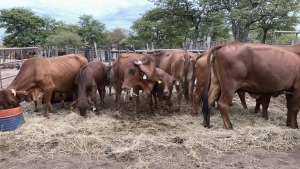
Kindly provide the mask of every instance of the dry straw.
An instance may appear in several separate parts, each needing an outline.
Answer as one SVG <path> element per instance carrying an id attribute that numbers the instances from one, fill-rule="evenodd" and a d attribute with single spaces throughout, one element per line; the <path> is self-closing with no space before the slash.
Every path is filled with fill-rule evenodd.
<path id="1" fill-rule="evenodd" d="M 79 116 L 77 110 L 69 110 L 59 109 L 59 105 L 55 105 L 55 109 L 59 111 L 55 114 L 51 114 L 50 119 L 45 119 L 40 112 L 36 113 L 32 112 L 33 105 L 24 105 L 25 124 L 20 128 L 12 132 L 0 132 L 0 154 L 7 154 L 16 153 L 26 155 L 33 158 L 40 158 L 44 156 L 54 156 L 58 154 L 64 154 L 70 156 L 80 156 L 86 159 L 93 160 L 111 161 L 123 163 L 125 168 L 150 168 L 154 166 L 160 165 L 164 167 L 172 166 L 176 168 L 180 168 L 180 166 L 200 167 L 210 162 L 211 156 L 221 156 L 228 153 L 245 153 L 255 150 L 262 150 L 274 152 L 281 152 L 300 147 L 300 135 L 299 130 L 290 129 L 285 127 L 286 111 L 283 98 L 272 99 L 269 111 L 270 120 L 267 121 L 261 118 L 261 114 L 252 114 L 254 105 L 253 99 L 247 98 L 249 110 L 243 110 L 238 100 L 235 97 L 233 105 L 230 109 L 231 120 L 234 125 L 234 130 L 227 130 L 223 129 L 223 122 L 216 108 L 214 108 L 215 114 L 211 117 L 212 129 L 207 129 L 202 126 L 202 116 L 196 117 L 190 115 L 190 106 L 184 102 L 181 112 L 174 112 L 172 116 L 150 116 L 147 104 L 147 99 L 142 94 L 140 110 L 142 115 L 140 120 L 135 120 L 131 105 L 133 108 L 133 103 L 128 104 L 126 109 L 119 112 L 115 111 L 113 97 L 106 97 L 106 105 L 101 112 L 101 115 L 97 116 L 91 111 L 88 112 L 88 118 L 83 118 Z"/>

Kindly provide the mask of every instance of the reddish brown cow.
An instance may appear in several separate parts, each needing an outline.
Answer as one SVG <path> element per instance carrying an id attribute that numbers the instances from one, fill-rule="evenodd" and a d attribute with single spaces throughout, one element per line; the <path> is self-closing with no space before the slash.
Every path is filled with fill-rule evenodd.
<path id="1" fill-rule="evenodd" d="M 117 109 L 120 109 L 121 105 L 120 101 L 120 97 L 122 89 L 128 91 L 132 88 L 134 88 L 135 100 L 135 111 L 137 117 L 138 115 L 138 103 L 139 105 L 138 92 L 139 90 L 143 90 L 148 95 L 152 94 L 153 87 L 155 82 L 159 80 L 157 74 L 155 65 L 151 57 L 135 53 L 122 53 L 113 64 L 113 68 L 115 79 L 116 101 L 117 105 Z"/>
<path id="2" fill-rule="evenodd" d="M 280 92 L 278 93 L 266 93 L 255 96 L 259 98 L 256 98 L 256 104 L 255 108 L 254 113 L 258 113 L 260 110 L 260 105 L 262 105 L 262 117 L 266 119 L 267 121 L 268 117 L 268 113 L 267 109 L 268 109 L 271 97 L 271 96 L 275 97 L 279 96 Z M 300 55 L 300 44 L 296 44 L 294 45 L 276 45 L 276 46 L 286 50 L 292 52 L 296 53 L 299 57 Z M 244 98 L 245 101 L 245 91 L 240 90 L 240 97 Z M 260 45 L 260 43 L 255 43 L 252 45 Z"/>
<path id="3" fill-rule="evenodd" d="M 107 66 L 103 63 L 99 61 L 94 61 L 87 63 L 85 66 L 80 69 L 76 76 L 74 83 L 77 89 L 77 93 L 78 97 L 77 98 L 71 105 L 71 106 L 75 106 L 79 109 L 80 113 L 81 116 L 86 117 L 86 110 L 91 106 L 95 106 L 96 108 L 97 116 L 99 113 L 99 107 L 97 104 L 97 89 L 100 96 L 101 105 L 104 105 L 105 86 L 106 86 L 108 80 L 107 77 Z M 91 98 L 87 98 L 90 94 Z"/>
<path id="4" fill-rule="evenodd" d="M 18 106 L 22 100 L 21 98 L 24 94 L 28 94 L 29 91 L 35 88 L 39 88 L 43 90 L 44 94 L 44 99 L 45 109 L 44 116 L 49 118 L 48 111 L 53 109 L 50 102 L 53 91 L 64 92 L 70 92 L 73 90 L 75 77 L 80 68 L 87 63 L 87 59 L 84 56 L 73 54 L 63 56 L 51 58 L 42 58 L 38 57 L 32 58 L 24 62 L 18 74 L 10 85 L 6 89 L 0 90 L 0 103 L 6 108 L 12 108 Z"/>
<path id="5" fill-rule="evenodd" d="M 208 56 L 208 65 L 212 70 L 211 84 L 209 90 L 209 99 L 207 96 L 204 102 L 203 110 L 204 118 L 204 126 L 209 127 L 210 125 L 210 113 L 213 102 L 220 95 L 218 102 L 218 106 L 224 122 L 225 128 L 231 129 L 232 125 L 229 118 L 228 109 L 233 97 L 234 92 L 241 88 L 249 93 L 261 94 L 259 93 L 277 93 L 283 91 L 293 92 L 293 94 L 287 96 L 287 107 L 288 109 L 286 122 L 288 127 L 294 128 L 298 128 L 297 116 L 300 106 L 300 75 L 299 71 L 300 59 L 298 55 L 292 52 L 290 52 L 279 47 L 261 44 L 250 44 L 232 43 L 227 45 L 220 45 L 211 49 Z"/>
<path id="6" fill-rule="evenodd" d="M 198 115 L 198 108 L 200 100 L 201 99 L 202 99 L 204 93 L 207 80 L 207 75 L 208 71 L 207 60 L 208 52 L 204 52 L 197 58 L 195 68 L 195 78 L 196 82 L 195 87 L 195 92 L 193 92 L 192 112 L 192 115 Z M 239 89 L 237 92 L 239 97 L 241 101 L 241 103 L 244 109 L 247 109 L 247 106 L 245 100 L 245 94 L 243 91 L 239 91 Z"/>
<path id="7" fill-rule="evenodd" d="M 155 107 L 157 104 L 157 98 L 158 96 L 158 100 L 160 109 L 160 115 L 165 115 L 164 110 L 164 96 L 167 103 L 169 115 L 172 111 L 172 105 L 171 101 L 173 84 L 174 84 L 176 80 L 170 75 L 164 71 L 158 68 L 156 68 L 156 71 L 159 77 L 159 79 L 155 84 L 153 90 L 153 94 L 155 102 Z M 151 94 L 149 98 L 151 101 Z"/>
<path id="8" fill-rule="evenodd" d="M 177 80 L 176 84 L 177 96 L 178 105 L 177 106 L 177 111 L 179 111 L 181 103 L 183 91 L 184 88 L 184 92 L 186 100 L 189 100 L 188 81 L 187 75 L 189 68 L 189 56 L 186 50 L 165 50 L 151 55 L 150 55 L 153 59 L 157 68 L 159 68 L 166 72 L 172 76 Z M 194 83 L 193 81 L 190 83 Z"/>

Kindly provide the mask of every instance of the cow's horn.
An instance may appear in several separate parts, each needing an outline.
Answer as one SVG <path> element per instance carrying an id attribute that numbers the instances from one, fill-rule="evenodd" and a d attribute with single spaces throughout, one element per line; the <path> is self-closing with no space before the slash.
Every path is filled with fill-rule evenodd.
<path id="1" fill-rule="evenodd" d="M 141 65 L 143 63 L 139 60 L 137 61 L 135 61 L 134 64 L 137 65 Z"/>
<path id="2" fill-rule="evenodd" d="M 15 96 L 16 96 L 16 90 L 15 89 L 11 89 L 12 94 Z"/>

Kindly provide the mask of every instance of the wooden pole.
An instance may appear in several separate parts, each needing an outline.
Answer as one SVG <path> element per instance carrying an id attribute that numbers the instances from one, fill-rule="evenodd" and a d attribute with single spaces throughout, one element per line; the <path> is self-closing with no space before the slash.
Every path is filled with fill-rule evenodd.
<path id="1" fill-rule="evenodd" d="M 94 41 L 95 54 L 96 58 L 98 59 L 97 49 L 97 45 Z M 94 60 L 94 59 L 93 58 L 93 60 Z"/>

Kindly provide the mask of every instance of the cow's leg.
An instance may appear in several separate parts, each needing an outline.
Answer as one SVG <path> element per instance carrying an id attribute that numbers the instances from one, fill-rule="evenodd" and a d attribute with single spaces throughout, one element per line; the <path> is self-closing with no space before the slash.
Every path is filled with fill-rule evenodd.
<path id="1" fill-rule="evenodd" d="M 121 94 L 122 90 L 122 83 L 116 82 L 115 90 L 116 98 L 116 109 L 119 110 L 121 106 L 120 99 Z"/>
<path id="2" fill-rule="evenodd" d="M 138 108 L 139 102 L 139 90 L 135 88 L 134 87 L 133 91 L 135 94 L 134 98 L 135 96 L 135 114 L 136 118 L 139 118 Z"/>
<path id="3" fill-rule="evenodd" d="M 245 99 L 245 96 L 246 92 L 241 90 L 238 90 L 237 93 L 240 99 L 242 105 L 244 109 L 248 109 L 247 106 Z"/>
<path id="4" fill-rule="evenodd" d="M 94 105 L 96 108 L 95 112 L 97 112 L 94 114 L 98 115 L 100 114 L 99 111 L 99 105 L 97 103 L 97 86 L 93 86 L 91 92 L 91 100 L 94 104 Z M 99 94 L 100 96 L 100 93 Z"/>
<path id="5" fill-rule="evenodd" d="M 161 117 L 162 115 L 166 115 L 164 113 L 164 104 L 163 95 L 163 91 L 159 91 L 158 94 L 159 109 Z"/>
<path id="6" fill-rule="evenodd" d="M 152 92 L 148 95 L 148 103 L 150 107 L 150 111 L 153 116 L 154 114 L 153 108 L 153 104 L 152 95 L 153 95 Z"/>
<path id="7" fill-rule="evenodd" d="M 179 85 L 176 85 L 177 97 L 177 104 L 178 108 L 177 106 L 176 111 L 179 111 L 180 109 L 182 97 L 183 91 L 182 85 L 182 81 L 179 81 Z"/>
<path id="8" fill-rule="evenodd" d="M 208 106 L 210 114 L 213 112 L 211 112 L 212 108 L 219 97 L 221 92 L 221 88 L 220 88 L 219 84 L 215 85 L 211 85 L 210 89 L 209 90 L 208 96 L 209 96 L 208 102 Z"/>
<path id="9" fill-rule="evenodd" d="M 291 128 L 297 128 L 298 130 L 297 115 L 300 108 L 300 102 L 299 104 L 300 96 L 300 89 L 294 89 L 293 95 L 291 96 L 289 105 L 288 114 L 288 118 L 290 119 L 287 119 L 287 126 Z"/>
<path id="10" fill-rule="evenodd" d="M 34 105 L 35 107 L 34 112 L 38 112 L 38 106 L 37 108 L 38 101 L 34 101 Z"/>
<path id="11" fill-rule="evenodd" d="M 156 109 L 158 104 L 157 95 L 157 91 L 153 90 L 152 94 L 154 101 L 154 106 Z M 152 100 L 152 97 L 151 98 Z"/>
<path id="12" fill-rule="evenodd" d="M 53 89 L 47 89 L 49 90 L 44 90 L 44 97 L 43 99 L 45 108 L 44 117 L 50 118 L 49 117 L 49 111 L 50 109 L 52 113 L 53 109 L 50 100 L 51 102 L 51 96 L 53 92 Z"/>
<path id="13" fill-rule="evenodd" d="M 232 123 L 230 122 L 229 111 L 229 107 L 232 102 L 233 97 L 234 93 L 234 91 L 230 92 L 229 90 L 224 90 L 226 91 L 222 91 L 220 97 L 218 101 L 218 107 L 220 111 L 222 118 L 223 118 L 224 126 L 227 129 L 232 129 Z"/>
<path id="14" fill-rule="evenodd" d="M 171 100 L 172 98 L 172 94 L 173 86 L 171 87 L 169 87 L 169 94 L 166 100 L 169 114 L 169 116 L 172 112 L 172 104 Z"/>
<path id="15" fill-rule="evenodd" d="M 260 96 L 260 97 L 256 99 L 256 103 L 254 111 L 254 112 L 256 115 L 259 111 L 260 113 L 260 106 L 262 103 L 262 98 L 261 100 L 262 96 Z"/>
<path id="16" fill-rule="evenodd" d="M 101 84 L 97 84 L 97 88 L 100 98 L 100 105 L 103 106 L 104 106 L 104 101 L 105 93 L 106 89 L 105 91 L 105 87 L 104 83 L 99 83 Z"/>
<path id="17" fill-rule="evenodd" d="M 291 113 L 289 111 L 291 110 L 292 96 L 293 95 L 287 94 L 286 95 L 286 104 L 288 112 L 287 113 L 287 117 L 286 124 L 288 127 L 291 123 Z"/>
<path id="18" fill-rule="evenodd" d="M 200 99 L 202 98 L 204 91 L 205 87 L 204 85 L 200 86 L 202 85 L 197 85 L 196 88 L 195 92 L 193 93 L 192 106 L 192 115 L 198 115 L 198 108 L 200 103 Z"/>
<path id="19" fill-rule="evenodd" d="M 268 120 L 268 109 L 270 101 L 271 95 L 269 94 L 262 94 L 260 98 L 259 98 L 260 100 L 260 104 L 261 102 L 263 110 L 262 117 L 267 120 Z"/>
<path id="20" fill-rule="evenodd" d="M 210 116 L 212 113 L 212 107 L 213 107 L 215 102 L 219 97 L 221 90 L 220 91 L 220 86 L 215 84 L 216 85 L 211 85 L 211 86 L 208 93 L 208 113 L 207 117 L 204 118 L 203 123 L 204 127 L 210 127 Z"/>

